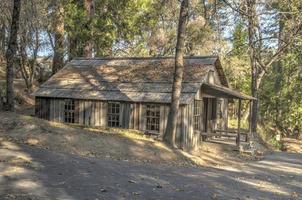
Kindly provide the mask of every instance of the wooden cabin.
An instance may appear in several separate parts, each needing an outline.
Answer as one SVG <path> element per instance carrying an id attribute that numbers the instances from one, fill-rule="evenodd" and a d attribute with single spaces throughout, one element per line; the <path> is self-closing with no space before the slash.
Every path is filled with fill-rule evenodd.
<path id="1" fill-rule="evenodd" d="M 165 132 L 170 103 L 174 69 L 174 57 L 161 57 L 157 58 L 78 58 L 73 60 L 41 86 L 34 94 L 36 102 L 35 109 L 36 116 L 47 120 L 65 123 L 72 123 L 90 126 L 118 127 L 128 129 L 135 129 L 161 135 Z M 176 140 L 178 147 L 188 150 L 195 149 L 201 140 L 201 132 L 212 132 L 216 129 L 227 129 L 227 110 L 229 98 L 249 99 L 249 97 L 229 88 L 225 75 L 218 57 L 214 56 L 204 57 L 185 57 L 184 74 L 180 102 L 180 110 L 178 117 Z"/>

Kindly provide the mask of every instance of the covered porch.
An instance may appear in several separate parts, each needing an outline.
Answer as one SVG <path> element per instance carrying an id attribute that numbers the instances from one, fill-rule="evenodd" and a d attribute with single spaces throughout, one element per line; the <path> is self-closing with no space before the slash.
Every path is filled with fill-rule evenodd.
<path id="1" fill-rule="evenodd" d="M 201 137 L 202 141 L 205 141 L 218 143 L 234 145 L 239 148 L 243 143 L 248 143 L 250 139 L 251 133 L 251 127 L 250 116 L 248 119 L 248 128 L 243 129 L 241 125 L 242 123 L 242 116 L 241 118 L 242 110 L 242 105 L 243 101 L 248 101 L 249 111 L 249 116 L 251 115 L 251 107 L 253 102 L 256 98 L 243 94 L 239 92 L 226 87 L 214 84 L 208 83 L 202 84 L 203 97 L 207 103 L 211 99 L 215 99 L 220 98 L 227 99 L 232 102 L 238 104 L 238 109 L 236 114 L 237 116 L 237 127 L 228 128 L 228 125 L 219 127 L 215 124 L 217 124 L 217 119 L 214 121 L 210 121 L 207 119 L 205 119 L 205 128 L 201 133 Z M 207 109 L 205 109 L 205 116 L 208 116 Z M 228 112 L 228 110 L 225 111 Z"/>

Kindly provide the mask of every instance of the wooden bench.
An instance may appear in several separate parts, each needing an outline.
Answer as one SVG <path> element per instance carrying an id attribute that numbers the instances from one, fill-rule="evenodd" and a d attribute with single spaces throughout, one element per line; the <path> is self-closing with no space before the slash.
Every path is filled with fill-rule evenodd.
<path id="1" fill-rule="evenodd" d="M 203 136 L 207 136 L 209 137 L 214 136 L 218 137 L 216 136 L 222 137 L 237 138 L 237 132 L 234 130 L 222 130 L 216 129 L 218 130 L 213 130 L 215 131 L 210 133 L 202 132 L 201 135 Z M 240 135 L 244 136 L 245 139 L 244 140 L 246 143 L 248 140 L 248 133 L 246 132 L 240 131 Z"/>

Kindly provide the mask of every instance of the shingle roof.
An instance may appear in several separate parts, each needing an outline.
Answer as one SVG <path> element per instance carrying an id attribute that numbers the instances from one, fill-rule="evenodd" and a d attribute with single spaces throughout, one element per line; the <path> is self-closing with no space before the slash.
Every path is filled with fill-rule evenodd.
<path id="1" fill-rule="evenodd" d="M 88 59 L 82 58 L 78 58 L 71 61 L 61 70 L 40 87 L 33 95 L 43 97 L 71 98 L 86 99 L 111 100 L 120 101 L 169 103 L 171 100 L 171 96 L 174 68 L 174 57 L 162 57 L 160 58 L 94 58 Z M 214 67 L 218 57 L 211 56 L 207 57 L 185 57 L 184 76 L 180 104 L 187 104 L 192 100 L 204 81 L 209 70 Z"/>

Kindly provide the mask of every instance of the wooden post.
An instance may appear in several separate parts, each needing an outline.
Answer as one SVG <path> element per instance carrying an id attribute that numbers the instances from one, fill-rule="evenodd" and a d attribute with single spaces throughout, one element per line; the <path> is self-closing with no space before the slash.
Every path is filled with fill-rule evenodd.
<path id="1" fill-rule="evenodd" d="M 236 140 L 237 144 L 238 148 L 240 145 L 240 129 L 241 123 L 240 125 L 241 121 L 241 99 L 239 99 L 238 106 L 238 111 L 237 115 L 238 117 L 238 122 L 237 137 L 237 142 Z"/>
<path id="2" fill-rule="evenodd" d="M 248 133 L 246 137 L 247 137 L 246 140 L 246 142 L 248 142 L 252 134 L 251 122 L 251 118 L 252 112 L 251 114 L 252 110 L 252 105 L 253 101 L 251 99 L 249 102 L 249 116 L 248 121 L 249 119 L 248 123 L 249 121 L 249 129 Z"/>

